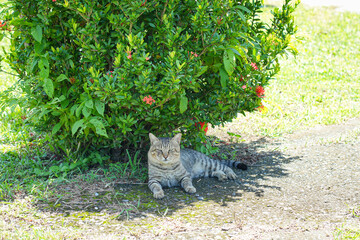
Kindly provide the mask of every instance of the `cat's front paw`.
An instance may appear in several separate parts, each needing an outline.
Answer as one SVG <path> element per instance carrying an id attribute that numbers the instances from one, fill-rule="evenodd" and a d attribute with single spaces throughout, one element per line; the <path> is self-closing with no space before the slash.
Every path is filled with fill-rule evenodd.
<path id="1" fill-rule="evenodd" d="M 228 179 L 228 176 L 223 172 L 221 172 L 218 174 L 217 175 L 219 181 L 224 181 Z"/>
<path id="2" fill-rule="evenodd" d="M 165 195 L 164 194 L 163 190 L 159 190 L 161 191 L 154 192 L 153 196 L 155 197 L 153 198 L 159 199 L 164 198 Z"/>
<path id="3" fill-rule="evenodd" d="M 226 178 L 229 179 L 235 180 L 237 177 L 237 176 L 233 170 L 229 168 L 228 168 L 226 169 L 225 170 Z"/>
<path id="4" fill-rule="evenodd" d="M 227 178 L 230 179 L 234 180 L 238 177 L 237 176 L 234 172 L 231 172 L 227 173 Z"/>
<path id="5" fill-rule="evenodd" d="M 189 186 L 185 188 L 185 191 L 189 193 L 195 193 L 196 192 L 196 188 L 192 186 Z"/>

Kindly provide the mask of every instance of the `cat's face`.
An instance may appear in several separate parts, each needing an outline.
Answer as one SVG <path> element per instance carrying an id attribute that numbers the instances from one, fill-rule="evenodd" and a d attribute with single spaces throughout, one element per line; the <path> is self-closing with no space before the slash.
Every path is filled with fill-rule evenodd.
<path id="1" fill-rule="evenodd" d="M 148 154 L 149 160 L 155 162 L 162 164 L 174 163 L 175 162 L 180 161 L 180 149 L 181 133 L 177 134 L 172 138 L 158 138 L 152 134 L 151 133 L 149 134 L 151 145 Z"/>

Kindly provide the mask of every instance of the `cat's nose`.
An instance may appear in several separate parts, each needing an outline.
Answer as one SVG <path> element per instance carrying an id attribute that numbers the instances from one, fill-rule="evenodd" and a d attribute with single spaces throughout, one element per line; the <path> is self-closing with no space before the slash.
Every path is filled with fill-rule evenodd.
<path id="1" fill-rule="evenodd" d="M 168 155 L 163 154 L 163 157 L 165 161 L 167 160 L 168 156 Z"/>

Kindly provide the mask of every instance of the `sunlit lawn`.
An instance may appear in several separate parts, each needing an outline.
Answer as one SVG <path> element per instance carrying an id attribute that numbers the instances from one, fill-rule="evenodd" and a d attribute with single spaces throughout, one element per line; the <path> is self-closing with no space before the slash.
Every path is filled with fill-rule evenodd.
<path id="1" fill-rule="evenodd" d="M 360 14 L 336 11 L 332 8 L 306 8 L 300 7 L 296 13 L 295 17 L 299 30 L 297 35 L 298 41 L 294 40 L 294 44 L 299 52 L 297 58 L 282 59 L 281 64 L 282 69 L 279 75 L 270 84 L 266 89 L 266 97 L 264 100 L 265 110 L 262 114 L 258 112 L 247 114 L 245 118 L 241 115 L 226 127 L 241 135 L 263 135 L 273 137 L 279 136 L 320 124 L 334 124 L 343 122 L 347 119 L 360 116 L 360 73 L 359 69 L 360 55 Z"/>

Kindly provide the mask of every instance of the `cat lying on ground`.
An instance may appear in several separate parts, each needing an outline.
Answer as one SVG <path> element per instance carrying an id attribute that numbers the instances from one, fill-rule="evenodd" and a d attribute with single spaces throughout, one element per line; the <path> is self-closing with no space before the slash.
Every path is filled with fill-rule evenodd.
<path id="1" fill-rule="evenodd" d="M 210 158 L 204 154 L 190 149 L 180 149 L 181 133 L 176 134 L 173 138 L 158 138 L 151 133 L 149 134 L 151 145 L 148 154 L 149 179 L 148 186 L 153 193 L 154 197 L 159 199 L 164 197 L 163 187 L 182 186 L 187 193 L 195 193 L 196 189 L 192 184 L 192 179 L 200 177 L 217 177 L 220 181 L 228 179 L 236 179 L 237 176 L 230 167 L 238 168 L 244 170 L 248 169 L 246 165 L 237 161 L 225 160 L 218 161 Z"/>

